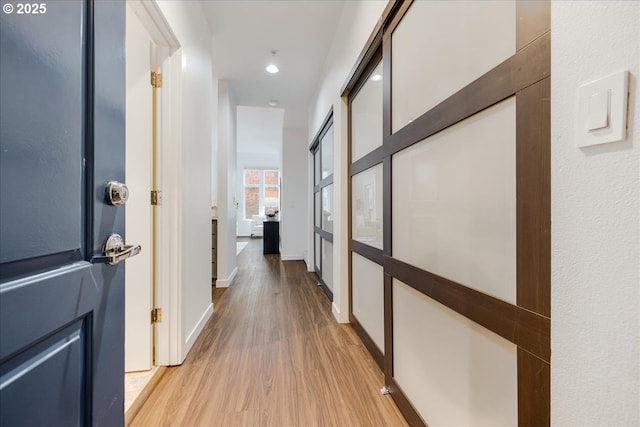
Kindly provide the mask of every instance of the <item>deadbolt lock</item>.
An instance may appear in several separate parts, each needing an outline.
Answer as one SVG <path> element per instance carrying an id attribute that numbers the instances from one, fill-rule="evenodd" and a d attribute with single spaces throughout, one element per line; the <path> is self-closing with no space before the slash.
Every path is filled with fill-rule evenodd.
<path id="1" fill-rule="evenodd" d="M 123 183 L 116 181 L 111 181 L 107 183 L 107 197 L 111 205 L 121 205 L 125 204 L 129 197 L 129 190 L 127 186 Z"/>

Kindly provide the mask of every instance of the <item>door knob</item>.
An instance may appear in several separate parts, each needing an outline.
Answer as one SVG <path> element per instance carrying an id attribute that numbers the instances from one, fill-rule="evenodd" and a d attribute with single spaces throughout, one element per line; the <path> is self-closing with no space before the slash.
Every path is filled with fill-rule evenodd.
<path id="1" fill-rule="evenodd" d="M 107 238 L 104 244 L 104 256 L 92 258 L 92 262 L 97 263 L 106 263 L 110 265 L 115 265 L 128 258 L 135 256 L 141 252 L 141 245 L 125 245 L 121 235 L 113 233 Z"/>
<path id="2" fill-rule="evenodd" d="M 107 183 L 107 195 L 110 205 L 121 205 L 125 204 L 128 199 L 129 195 L 129 190 L 127 186 L 123 183 L 116 181 L 111 181 Z"/>

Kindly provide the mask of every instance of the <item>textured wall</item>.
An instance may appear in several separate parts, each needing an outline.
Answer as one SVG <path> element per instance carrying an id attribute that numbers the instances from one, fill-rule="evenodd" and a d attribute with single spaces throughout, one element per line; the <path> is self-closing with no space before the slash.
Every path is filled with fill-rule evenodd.
<path id="1" fill-rule="evenodd" d="M 640 1 L 572 2 L 552 1 L 552 337 L 552 377 L 551 398 L 552 426 L 640 426 L 640 158 L 640 107 L 637 84 L 640 73 Z M 625 141 L 579 149 L 575 141 L 576 90 L 579 85 L 624 69 L 631 71 L 628 136 Z"/>

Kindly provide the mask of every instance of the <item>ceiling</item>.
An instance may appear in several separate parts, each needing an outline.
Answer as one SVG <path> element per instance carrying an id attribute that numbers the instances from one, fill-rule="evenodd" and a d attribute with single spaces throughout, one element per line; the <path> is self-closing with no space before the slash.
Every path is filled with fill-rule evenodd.
<path id="1" fill-rule="evenodd" d="M 316 89 L 325 58 L 330 47 L 345 1 L 329 0 L 255 0 L 239 0 L 231 1 L 209 0 L 201 2 L 213 35 L 213 60 L 214 74 L 220 79 L 228 80 L 238 106 L 268 107 L 271 100 L 278 100 L 278 108 L 284 109 L 284 128 L 306 128 L 309 106 Z M 279 73 L 272 75 L 266 72 L 265 68 L 271 60 L 271 50 L 276 50 L 275 61 L 280 69 Z"/>

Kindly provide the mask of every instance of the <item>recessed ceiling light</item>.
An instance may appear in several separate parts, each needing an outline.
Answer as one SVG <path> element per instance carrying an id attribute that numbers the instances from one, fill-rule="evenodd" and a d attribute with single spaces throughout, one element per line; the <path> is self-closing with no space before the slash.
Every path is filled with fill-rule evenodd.
<path id="1" fill-rule="evenodd" d="M 274 99 L 273 99 L 268 102 L 268 104 L 269 106 L 274 107 L 278 105 L 278 101 Z"/>
<path id="2" fill-rule="evenodd" d="M 266 71 L 271 74 L 274 74 L 279 72 L 279 69 L 275 62 L 275 58 L 276 52 L 277 51 L 273 50 L 271 52 L 272 57 L 271 62 L 266 68 Z"/>
<path id="3" fill-rule="evenodd" d="M 383 77 L 379 74 L 374 74 L 371 78 L 372 81 L 380 81 L 382 78 Z"/>

